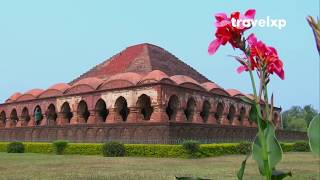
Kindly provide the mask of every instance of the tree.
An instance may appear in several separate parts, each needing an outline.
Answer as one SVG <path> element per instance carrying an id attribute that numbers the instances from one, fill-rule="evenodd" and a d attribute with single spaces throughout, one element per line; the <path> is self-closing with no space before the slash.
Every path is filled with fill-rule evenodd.
<path id="1" fill-rule="evenodd" d="M 283 112 L 282 115 L 282 119 L 283 127 L 286 131 L 287 130 L 306 131 L 309 124 L 313 118 L 314 117 L 318 114 L 318 111 L 311 106 L 313 105 L 307 105 L 303 107 L 298 106 L 294 106 L 292 107 L 288 110 Z"/>

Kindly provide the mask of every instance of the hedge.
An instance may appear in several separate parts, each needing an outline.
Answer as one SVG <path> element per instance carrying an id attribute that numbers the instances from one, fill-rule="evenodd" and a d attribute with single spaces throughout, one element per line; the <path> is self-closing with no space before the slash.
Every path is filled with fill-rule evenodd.
<path id="1" fill-rule="evenodd" d="M 173 145 L 151 144 L 125 144 L 126 156 L 135 157 L 159 157 L 178 158 L 184 158 L 188 157 L 188 154 L 181 145 Z M 239 154 L 243 154 L 244 152 L 240 147 L 240 143 L 222 143 L 220 144 L 204 144 L 200 145 L 200 151 L 199 153 L 200 157 L 211 157 L 224 155 Z M 69 143 L 65 151 L 65 154 L 93 155 L 98 155 L 102 154 L 102 148 L 103 144 L 81 143 Z M 54 154 L 54 149 L 52 143 L 45 143 L 25 142 L 25 153 L 35 153 Z M 291 152 L 296 151 L 295 143 L 281 143 L 282 148 L 284 152 Z M 0 142 L 0 152 L 6 152 L 7 148 L 8 142 Z M 304 143 L 307 144 L 307 142 Z"/>

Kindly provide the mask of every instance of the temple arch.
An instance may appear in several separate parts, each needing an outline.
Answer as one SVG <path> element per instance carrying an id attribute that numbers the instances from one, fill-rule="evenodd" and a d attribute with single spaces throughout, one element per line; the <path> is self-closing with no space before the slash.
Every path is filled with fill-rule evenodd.
<path id="1" fill-rule="evenodd" d="M 185 114 L 187 122 L 192 122 L 194 115 L 196 111 L 196 102 L 192 96 L 191 98 L 189 98 L 187 102 L 187 106 L 184 112 L 185 112 Z"/>
<path id="2" fill-rule="evenodd" d="M 210 114 L 211 105 L 208 100 L 205 100 L 203 103 L 202 110 L 200 114 L 200 115 L 202 118 L 203 122 L 207 122 Z"/>
<path id="3" fill-rule="evenodd" d="M 0 127 L 5 126 L 6 120 L 6 115 L 5 111 L 2 111 L 0 114 Z"/>
<path id="4" fill-rule="evenodd" d="M 140 110 L 140 112 L 143 116 L 143 119 L 146 120 L 150 120 L 150 118 L 152 114 L 154 109 L 153 108 L 151 105 L 151 101 L 150 97 L 144 94 L 143 94 L 138 98 L 137 105 Z"/>
<path id="5" fill-rule="evenodd" d="M 56 122 L 57 117 L 56 108 L 53 104 L 51 104 L 48 106 L 47 113 L 47 117 L 49 124 L 55 124 Z"/>
<path id="6" fill-rule="evenodd" d="M 235 116 L 236 110 L 234 105 L 230 105 L 229 110 L 227 117 L 228 120 L 231 125 L 233 121 Z"/>
<path id="7" fill-rule="evenodd" d="M 166 112 L 168 116 L 170 121 L 174 121 L 176 120 L 176 116 L 178 111 L 178 109 L 180 105 L 179 98 L 175 95 L 171 95 L 173 96 L 170 96 L 166 110 Z"/>
<path id="8" fill-rule="evenodd" d="M 240 122 L 241 125 L 243 122 L 245 117 L 246 111 L 245 107 L 241 107 L 240 109 L 240 113 L 238 117 L 238 121 Z"/>
<path id="9" fill-rule="evenodd" d="M 26 123 L 21 126 L 27 125 L 30 120 L 30 118 L 29 111 L 27 107 L 24 107 L 21 114 L 21 118 L 22 122 Z"/>
<path id="10" fill-rule="evenodd" d="M 71 119 L 73 116 L 73 112 L 72 114 L 70 106 L 68 102 L 67 102 L 63 103 L 63 104 L 61 108 L 62 117 L 67 120 L 67 121 L 69 124 Z"/>
<path id="11" fill-rule="evenodd" d="M 275 127 L 277 127 L 279 120 L 279 114 L 276 112 L 274 112 L 272 122 L 273 122 Z"/>
<path id="12" fill-rule="evenodd" d="M 88 109 L 87 103 L 83 100 L 81 100 L 78 105 L 77 112 L 78 117 L 79 119 L 79 123 L 86 123 L 90 115 L 90 113 Z"/>
<path id="13" fill-rule="evenodd" d="M 34 110 L 34 114 L 35 120 L 36 125 L 41 125 L 42 119 L 43 121 L 43 116 L 41 107 L 38 105 L 37 105 Z"/>
<path id="14" fill-rule="evenodd" d="M 224 106 L 222 102 L 219 102 L 217 105 L 216 111 L 215 114 L 215 119 L 216 119 L 218 124 L 221 124 L 221 119 L 223 114 L 224 108 Z"/>
<path id="15" fill-rule="evenodd" d="M 19 120 L 16 109 L 13 109 L 10 114 L 10 120 L 12 121 L 12 125 L 15 126 L 16 126 L 16 125 Z"/>
<path id="16" fill-rule="evenodd" d="M 109 113 L 109 109 L 108 111 L 105 101 L 103 99 L 99 99 L 96 104 L 95 107 L 96 115 L 96 119 L 97 117 L 98 122 L 105 122 L 107 117 Z"/>
<path id="17" fill-rule="evenodd" d="M 252 123 L 257 121 L 256 117 L 256 113 L 253 107 L 252 106 L 249 112 L 249 121 L 251 125 Z"/>
<path id="18" fill-rule="evenodd" d="M 120 117 L 121 117 L 122 121 L 126 121 L 130 111 L 127 104 L 127 100 L 123 97 L 121 96 L 118 98 L 117 99 L 115 103 L 116 111 Z"/>

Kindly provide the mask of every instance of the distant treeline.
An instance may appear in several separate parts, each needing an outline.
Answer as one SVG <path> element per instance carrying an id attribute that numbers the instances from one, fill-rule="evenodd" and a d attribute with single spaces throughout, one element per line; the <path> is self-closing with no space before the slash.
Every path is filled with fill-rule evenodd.
<path id="1" fill-rule="evenodd" d="M 282 118 L 283 128 L 286 130 L 305 131 L 306 131 L 309 124 L 313 117 L 317 115 L 319 112 L 310 105 L 307 105 L 303 107 L 298 106 L 294 106 L 292 107 L 288 110 L 283 112 L 282 114 Z"/>

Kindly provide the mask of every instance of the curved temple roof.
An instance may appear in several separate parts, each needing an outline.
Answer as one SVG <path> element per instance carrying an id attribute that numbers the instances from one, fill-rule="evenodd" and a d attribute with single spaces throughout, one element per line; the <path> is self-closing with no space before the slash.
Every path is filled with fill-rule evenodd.
<path id="1" fill-rule="evenodd" d="M 235 89 L 225 90 L 217 84 L 210 81 L 204 76 L 191 67 L 184 63 L 176 57 L 164 49 L 154 45 L 148 44 L 139 44 L 127 48 L 123 51 L 100 64 L 82 75 L 68 84 L 66 83 L 59 83 L 52 86 L 46 90 L 38 89 L 33 89 L 23 94 L 18 92 L 9 97 L 6 103 L 27 100 L 49 96 L 53 94 L 60 95 L 64 94 L 76 86 L 85 85 L 94 90 L 104 89 L 108 84 L 114 88 L 115 83 L 122 81 L 128 83 L 122 83 L 126 86 L 131 86 L 159 82 L 168 83 L 177 85 L 192 84 L 196 87 L 200 87 L 202 90 L 210 92 L 220 92 L 224 95 L 235 97 L 242 96 L 248 96 Z"/>

